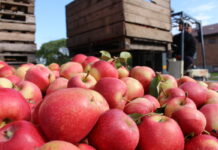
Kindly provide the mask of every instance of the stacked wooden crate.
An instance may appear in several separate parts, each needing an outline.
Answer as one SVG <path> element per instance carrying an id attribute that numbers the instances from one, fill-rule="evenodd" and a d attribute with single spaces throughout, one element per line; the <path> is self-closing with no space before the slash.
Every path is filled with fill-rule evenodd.
<path id="1" fill-rule="evenodd" d="M 172 36 L 170 32 L 171 28 L 171 13 L 170 0 L 75 0 L 66 6 L 67 25 L 68 47 L 72 54 L 77 53 L 83 53 L 96 54 L 100 49 L 108 50 L 113 53 L 116 53 L 121 51 L 126 50 L 134 52 L 142 51 L 147 53 L 149 51 L 166 51 L 168 46 L 172 41 Z"/>
<path id="2" fill-rule="evenodd" d="M 0 0 L 0 60 L 6 61 L 8 63 L 12 65 L 17 65 L 30 62 L 35 62 L 35 54 L 36 50 L 35 37 L 35 26 L 34 5 L 34 0 Z"/>

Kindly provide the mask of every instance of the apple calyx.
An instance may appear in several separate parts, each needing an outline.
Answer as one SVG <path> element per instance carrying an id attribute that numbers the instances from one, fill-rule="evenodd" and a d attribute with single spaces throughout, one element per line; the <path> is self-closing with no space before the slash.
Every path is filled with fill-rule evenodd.
<path id="1" fill-rule="evenodd" d="M 217 130 L 216 129 L 212 129 L 212 131 L 210 132 L 217 134 Z"/>
<path id="2" fill-rule="evenodd" d="M 8 124 L 8 123 L 12 122 L 12 120 L 8 118 L 7 118 L 3 119 L 3 120 L 0 124 L 0 128 L 1 128 Z"/>
<path id="3" fill-rule="evenodd" d="M 192 132 L 191 133 L 185 136 L 185 141 L 189 140 L 195 136 L 195 134 L 196 133 Z"/>
<path id="4" fill-rule="evenodd" d="M 7 131 L 4 131 L 4 137 L 9 140 L 10 139 L 13 137 L 13 132 L 9 130 L 5 130 Z"/>

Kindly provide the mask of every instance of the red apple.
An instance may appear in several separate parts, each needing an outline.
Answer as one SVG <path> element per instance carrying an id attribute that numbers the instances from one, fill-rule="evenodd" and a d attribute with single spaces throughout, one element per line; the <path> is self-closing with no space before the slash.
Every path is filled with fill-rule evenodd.
<path id="1" fill-rule="evenodd" d="M 49 64 L 48 68 L 52 71 L 60 71 L 60 65 L 56 63 L 52 63 L 50 64 Z"/>
<path id="2" fill-rule="evenodd" d="M 187 93 L 189 98 L 193 100 L 198 108 L 205 104 L 207 100 L 207 89 L 201 86 L 197 83 L 193 82 L 186 82 L 184 83 L 179 87 Z"/>
<path id="3" fill-rule="evenodd" d="M 174 112 L 184 107 L 188 107 L 193 109 L 197 109 L 195 104 L 190 98 L 186 97 L 176 97 L 174 98 L 173 98 L 166 103 L 165 111 L 164 114 L 169 117 L 171 117 Z"/>
<path id="4" fill-rule="evenodd" d="M 143 98 L 137 98 L 131 101 L 127 104 L 126 105 L 124 109 L 124 112 L 127 114 L 131 114 L 135 113 L 142 114 L 146 114 L 152 112 L 154 108 L 153 103 L 148 100 L 149 99 Z"/>
<path id="5" fill-rule="evenodd" d="M 183 76 L 177 80 L 178 86 L 179 86 L 186 82 L 192 82 L 197 83 L 197 81 L 192 78 L 188 76 Z"/>
<path id="6" fill-rule="evenodd" d="M 48 143 L 46 143 L 37 149 L 35 150 L 80 150 L 77 146 L 71 143 L 64 141 L 57 140 L 53 141 L 49 141 Z"/>
<path id="7" fill-rule="evenodd" d="M 99 94 L 99 95 L 91 90 L 79 88 L 69 88 L 65 89 L 61 89 L 54 92 L 45 97 L 39 109 L 38 118 L 40 126 L 49 140 L 64 140 L 72 143 L 76 143 L 82 140 L 91 130 L 94 126 L 101 114 L 110 108 L 109 107 L 105 99 Z"/>
<path id="8" fill-rule="evenodd" d="M 26 63 L 28 64 L 23 64 L 21 65 L 16 69 L 15 74 L 16 75 L 22 79 L 23 81 L 25 78 L 26 72 L 32 67 L 35 65 L 31 63 Z"/>
<path id="9" fill-rule="evenodd" d="M 14 68 L 8 65 L 5 66 L 1 68 L 0 69 L 0 77 L 7 77 L 13 75 L 14 71 L 15 71 Z"/>
<path id="10" fill-rule="evenodd" d="M 93 130 L 91 132 L 88 137 L 90 144 L 100 150 L 134 150 L 136 147 L 138 143 L 139 137 L 139 132 L 136 123 L 127 115 L 121 110 L 117 109 L 110 109 L 110 110 L 103 114 L 99 119 Z"/>
<path id="11" fill-rule="evenodd" d="M 126 77 L 130 76 L 129 75 L 129 71 L 126 67 L 122 66 L 116 70 L 118 70 L 118 73 L 119 79 Z"/>
<path id="12" fill-rule="evenodd" d="M 99 80 L 94 89 L 104 96 L 108 103 L 111 109 L 112 108 L 118 108 L 123 110 L 127 101 L 125 96 L 126 90 L 127 92 L 127 87 L 125 83 L 119 79 L 110 77 L 106 77 Z"/>
<path id="13" fill-rule="evenodd" d="M 214 90 L 214 91 L 218 92 L 218 83 L 216 82 L 209 82 L 208 85 L 208 89 Z"/>
<path id="14" fill-rule="evenodd" d="M 87 144 L 82 143 L 77 146 L 81 149 L 79 150 L 97 150 L 95 148 Z"/>
<path id="15" fill-rule="evenodd" d="M 53 82 L 50 84 L 46 91 L 46 95 L 47 95 L 57 90 L 67 88 L 68 80 L 68 79 L 61 77 L 59 78 L 58 78 Z"/>
<path id="16" fill-rule="evenodd" d="M 55 80 L 55 76 L 49 69 L 42 65 L 36 65 L 32 67 L 27 71 L 25 78 L 25 80 L 32 82 L 38 86 L 42 92 L 45 92 L 49 85 L 51 83 Z"/>
<path id="17" fill-rule="evenodd" d="M 151 82 L 155 76 L 155 72 L 150 67 L 142 66 L 137 66 L 133 68 L 130 71 L 130 76 L 138 80 L 142 84 L 144 89 L 146 93 L 148 92 L 149 88 Z"/>
<path id="18" fill-rule="evenodd" d="M 207 100 L 206 104 L 218 104 L 218 93 L 216 91 L 208 89 L 207 92 Z"/>
<path id="19" fill-rule="evenodd" d="M 44 144 L 44 140 L 36 128 L 32 123 L 23 120 L 21 121 L 16 121 L 11 123 L 0 129 L 0 150 L 34 150 L 38 147 Z"/>
<path id="20" fill-rule="evenodd" d="M 206 128 L 207 131 L 210 132 L 211 135 L 218 137 L 218 104 L 207 104 L 203 106 L 200 110 L 204 115 L 205 116 L 207 121 Z"/>
<path id="21" fill-rule="evenodd" d="M 108 77 L 118 78 L 118 72 L 116 68 L 108 62 L 100 60 L 100 61 L 95 62 L 91 67 L 90 72 L 90 73 L 98 82 L 101 78 Z"/>
<path id="22" fill-rule="evenodd" d="M 13 83 L 8 79 L 4 77 L 0 77 L 0 88 L 13 88 Z"/>
<path id="23" fill-rule="evenodd" d="M 218 148 L 218 141 L 215 137 L 208 135 L 199 135 L 195 137 L 194 137 L 185 144 L 185 150 L 217 150 Z"/>
<path id="24" fill-rule="evenodd" d="M 61 64 L 60 74 L 61 76 L 67 78 L 69 80 L 74 74 L 83 72 L 83 68 L 81 64 L 76 62 L 68 62 L 66 63 L 62 65 Z"/>
<path id="25" fill-rule="evenodd" d="M 162 90 L 166 91 L 167 89 L 174 88 L 178 87 L 177 80 L 172 76 L 168 74 L 160 74 L 160 76 L 161 80 L 159 84 L 160 90 Z"/>
<path id="26" fill-rule="evenodd" d="M 144 89 L 141 83 L 137 80 L 131 77 L 127 77 L 120 79 L 126 84 L 127 88 L 126 96 L 128 101 L 130 101 L 136 98 L 144 96 Z"/>
<path id="27" fill-rule="evenodd" d="M 75 74 L 69 81 L 68 84 L 68 88 L 77 87 L 91 89 L 93 89 L 95 85 L 97 82 L 95 78 L 91 75 L 87 73 L 79 73 Z"/>
<path id="28" fill-rule="evenodd" d="M 1 68 L 8 65 L 6 62 L 2 61 L 0 61 L 0 68 Z"/>
<path id="29" fill-rule="evenodd" d="M 9 79 L 13 84 L 17 85 L 15 84 L 18 84 L 20 82 L 21 82 L 22 79 L 19 77 L 15 75 L 12 75 L 5 78 Z"/>
<path id="30" fill-rule="evenodd" d="M 187 107 L 184 107 L 179 110 L 175 112 L 172 114 L 172 118 L 175 119 L 181 128 L 184 134 L 185 135 L 189 135 L 193 133 L 194 133 L 195 136 L 201 134 L 204 130 L 206 126 L 206 120 L 205 116 L 201 112 L 196 109 L 191 108 Z"/>
<path id="31" fill-rule="evenodd" d="M 83 54 L 76 54 L 76 55 L 72 57 L 71 61 L 81 63 L 81 64 L 86 60 L 87 56 Z"/>
<path id="32" fill-rule="evenodd" d="M 176 87 L 177 88 L 172 88 L 165 90 L 167 91 L 162 91 L 159 96 L 158 99 L 160 103 L 161 107 L 162 106 L 165 104 L 171 99 L 175 97 L 185 96 L 185 92 L 181 89 Z"/>
<path id="33" fill-rule="evenodd" d="M 30 108 L 28 104 L 24 98 L 19 92 L 12 89 L 4 88 L 0 88 L 0 108 L 0 126 L 3 126 L 8 123 L 13 121 L 20 120 L 30 120 L 31 115 Z"/>
<path id="34" fill-rule="evenodd" d="M 172 119 L 165 116 L 158 115 L 154 115 L 152 116 L 148 116 L 144 117 L 140 125 L 138 126 L 140 134 L 140 138 L 139 142 L 138 147 L 139 150 L 183 150 L 184 148 L 184 137 L 181 129 L 177 123 Z"/>
<path id="35" fill-rule="evenodd" d="M 154 96 L 150 95 L 144 95 L 146 96 L 142 96 L 147 99 L 151 102 L 152 102 L 153 106 L 153 109 L 152 110 L 154 111 L 158 108 L 160 108 L 160 103 L 159 102 Z"/>
<path id="36" fill-rule="evenodd" d="M 91 66 L 91 65 L 100 60 L 100 59 L 94 56 L 89 56 L 83 61 L 82 65 L 84 69 L 89 65 Z"/>

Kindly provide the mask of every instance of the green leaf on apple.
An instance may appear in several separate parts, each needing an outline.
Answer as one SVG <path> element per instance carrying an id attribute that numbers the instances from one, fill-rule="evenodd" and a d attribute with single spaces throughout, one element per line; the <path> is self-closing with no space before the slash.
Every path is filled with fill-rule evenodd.
<path id="1" fill-rule="evenodd" d="M 137 125 L 139 125 L 141 123 L 141 119 L 145 116 L 147 116 L 145 114 L 133 113 L 134 114 L 129 114 L 130 117 L 134 120 Z"/>
<path id="2" fill-rule="evenodd" d="M 108 51 L 102 50 L 100 51 L 101 55 L 101 59 L 107 61 L 111 59 L 111 55 Z"/>
<path id="3" fill-rule="evenodd" d="M 161 77 L 160 74 L 157 74 L 156 76 L 152 81 L 149 88 L 149 94 L 157 98 L 158 98 L 160 90 Z"/>

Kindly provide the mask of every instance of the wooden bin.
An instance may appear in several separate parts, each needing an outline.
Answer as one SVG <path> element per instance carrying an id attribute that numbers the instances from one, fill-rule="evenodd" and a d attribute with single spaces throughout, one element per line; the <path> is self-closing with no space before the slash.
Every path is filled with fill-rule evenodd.
<path id="1" fill-rule="evenodd" d="M 76 0 L 66 6 L 67 26 L 67 32 L 68 40 L 67 45 L 71 52 L 71 54 L 76 53 L 85 53 L 94 54 L 102 49 L 108 50 L 115 53 L 124 50 L 130 50 L 163 51 L 167 50 L 168 44 L 172 42 L 172 36 L 170 32 L 171 28 L 171 15 L 170 0 L 152 0 L 152 2 L 147 1 L 143 0 Z"/>

